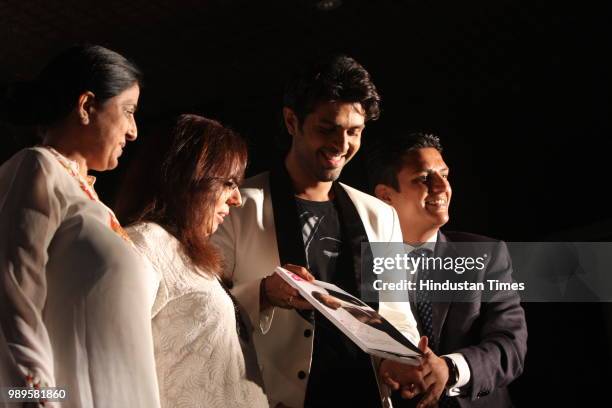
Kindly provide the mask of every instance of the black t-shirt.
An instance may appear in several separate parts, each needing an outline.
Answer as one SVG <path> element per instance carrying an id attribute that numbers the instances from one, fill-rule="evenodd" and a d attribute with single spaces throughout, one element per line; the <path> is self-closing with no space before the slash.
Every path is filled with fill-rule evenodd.
<path id="1" fill-rule="evenodd" d="M 318 279 L 328 282 L 332 281 L 334 274 L 338 258 L 340 254 L 342 245 L 341 228 L 338 213 L 332 201 L 321 202 L 304 200 L 296 197 L 296 201 L 304 244 L 307 266 L 310 272 Z"/>
<path id="2" fill-rule="evenodd" d="M 316 328 L 313 341 L 313 351 L 311 367 L 304 404 L 304 408 L 323 408 L 339 406 L 380 407 L 380 399 L 370 359 L 340 331 L 321 314 L 298 311 L 305 318 L 314 323 Z M 307 264 L 309 270 L 316 278 L 328 282 L 339 283 L 352 277 L 351 269 L 347 267 L 346 257 L 350 257 L 350 251 L 342 253 L 342 229 L 338 212 L 332 201 L 318 202 L 304 200 L 296 197 L 296 201 L 302 233 Z"/>

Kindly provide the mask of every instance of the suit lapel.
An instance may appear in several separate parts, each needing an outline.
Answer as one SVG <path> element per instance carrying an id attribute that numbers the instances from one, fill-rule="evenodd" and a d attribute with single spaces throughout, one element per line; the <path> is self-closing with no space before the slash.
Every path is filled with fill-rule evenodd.
<path id="1" fill-rule="evenodd" d="M 371 288 L 374 293 L 373 286 L 370 281 L 362 285 L 362 264 L 365 271 L 372 270 L 373 260 L 373 255 L 370 247 L 366 246 L 362 254 L 362 243 L 368 243 L 369 241 L 367 234 L 360 216 L 354 204 L 344 188 L 338 183 L 334 181 L 332 188 L 334 195 L 334 202 L 342 225 L 343 247 L 342 255 L 343 261 L 340 267 L 345 269 L 337 271 L 341 273 L 346 282 L 338 282 L 343 288 L 359 298 L 370 299 L 378 298 L 377 291 L 373 297 L 373 293 L 366 294 L 362 293 L 364 289 Z M 369 302 L 368 304 L 376 310 L 378 309 L 378 302 Z M 367 277 L 373 274 L 366 274 Z"/>
<path id="2" fill-rule="evenodd" d="M 441 334 L 444 326 L 450 305 L 452 301 L 452 297 L 448 300 L 440 300 L 434 301 L 432 305 L 433 319 L 433 332 L 436 339 L 438 339 L 438 348 L 440 345 Z M 454 253 L 452 243 L 449 242 L 444 234 L 439 231 L 438 234 L 437 242 L 443 245 L 436 245 L 435 256 L 440 257 L 453 256 Z M 453 282 L 456 278 L 455 272 L 450 275 L 445 271 L 435 270 L 432 278 L 437 282 L 442 282 L 448 279 Z"/>
<path id="3" fill-rule="evenodd" d="M 301 228 L 299 220 L 297 207 L 294 196 L 294 190 L 288 174 L 282 161 L 277 161 L 276 165 L 270 170 L 270 189 L 279 256 L 281 265 L 289 263 L 305 267 L 307 267 Z"/>

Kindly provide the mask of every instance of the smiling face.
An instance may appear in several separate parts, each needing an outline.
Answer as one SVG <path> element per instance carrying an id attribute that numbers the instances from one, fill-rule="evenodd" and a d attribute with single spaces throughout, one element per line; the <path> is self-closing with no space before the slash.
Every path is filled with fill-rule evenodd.
<path id="1" fill-rule="evenodd" d="M 90 123 L 87 127 L 89 134 L 87 138 L 87 164 L 90 169 L 101 171 L 113 169 L 118 166 L 118 159 L 121 155 L 127 142 L 135 140 L 137 136 L 137 128 L 134 116 L 137 107 L 140 89 L 137 83 L 122 92 L 100 104 L 94 103 L 89 114 Z"/>
<path id="2" fill-rule="evenodd" d="M 293 139 L 288 159 L 294 163 L 298 174 L 291 174 L 299 178 L 300 183 L 307 185 L 312 185 L 322 182 L 330 182 L 335 180 L 339 177 L 343 167 L 358 152 L 361 142 L 361 134 L 365 126 L 365 117 L 363 109 L 359 103 L 334 102 L 322 102 L 317 104 L 314 110 L 306 116 L 301 125 L 292 110 L 286 107 L 284 111 L 287 128 Z"/>
<path id="3" fill-rule="evenodd" d="M 448 211 L 452 192 L 448 178 L 449 170 L 439 151 L 434 148 L 423 148 L 410 151 L 403 158 L 403 166 L 397 175 L 399 192 L 389 186 L 384 186 L 384 190 L 377 189 L 377 195 L 382 191 L 379 197 L 386 201 L 396 209 L 400 220 L 404 241 L 414 243 L 423 242 L 437 232 L 449 219 Z"/>

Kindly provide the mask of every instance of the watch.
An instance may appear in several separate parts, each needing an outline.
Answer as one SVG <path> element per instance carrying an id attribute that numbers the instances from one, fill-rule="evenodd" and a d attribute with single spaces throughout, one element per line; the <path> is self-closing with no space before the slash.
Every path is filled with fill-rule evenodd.
<path id="1" fill-rule="evenodd" d="M 458 369 L 454 361 L 454 360 L 449 357 L 445 356 L 441 356 L 445 361 L 447 365 L 449 374 L 448 380 L 445 387 L 448 389 L 455 386 L 458 383 L 459 379 L 459 374 Z"/>

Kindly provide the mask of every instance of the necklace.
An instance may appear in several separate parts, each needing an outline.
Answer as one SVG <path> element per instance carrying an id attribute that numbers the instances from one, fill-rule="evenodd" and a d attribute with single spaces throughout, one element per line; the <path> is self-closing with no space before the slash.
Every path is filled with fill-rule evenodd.
<path id="1" fill-rule="evenodd" d="M 123 239 L 133 245 L 131 240 L 126 232 L 120 224 L 112 210 L 99 200 L 99 198 L 93 187 L 94 177 L 90 176 L 86 180 L 76 168 L 75 170 L 74 162 L 64 156 L 52 147 L 50 146 L 41 146 L 50 151 L 62 166 L 78 183 L 81 189 L 88 197 L 88 198 L 101 204 L 109 212 L 109 227 Z"/>

